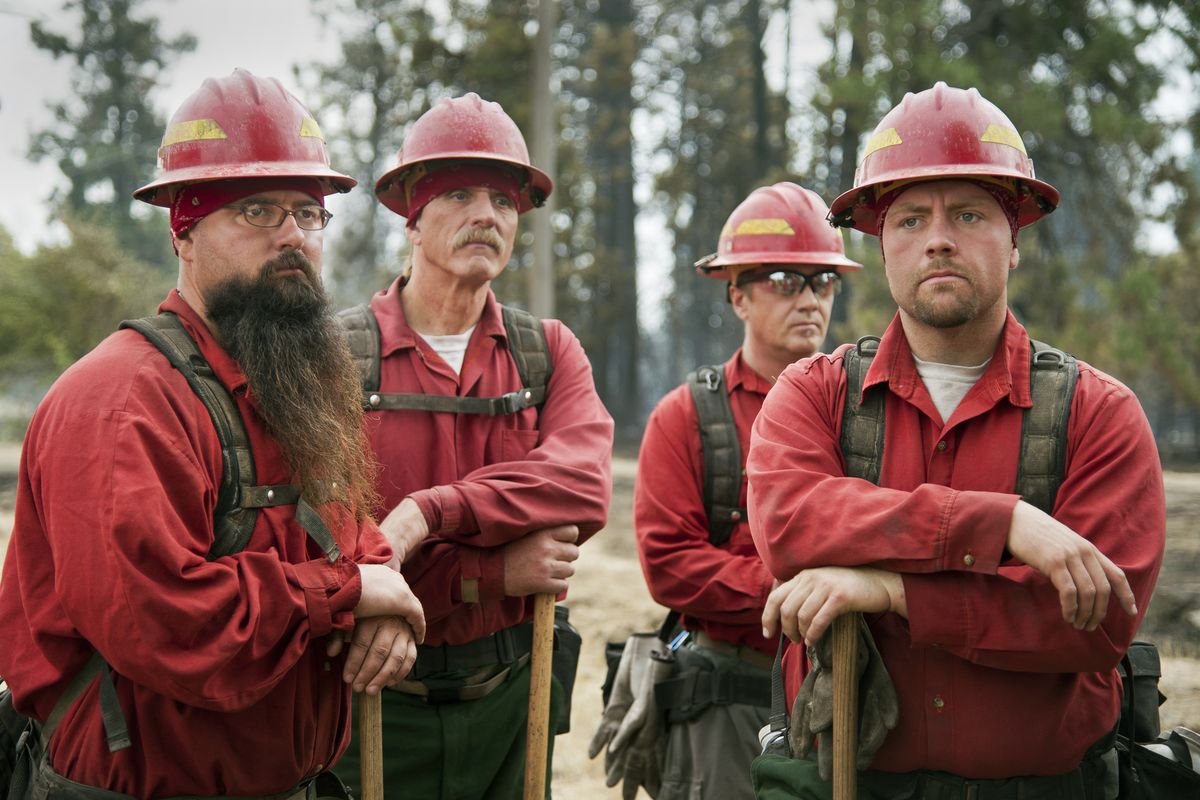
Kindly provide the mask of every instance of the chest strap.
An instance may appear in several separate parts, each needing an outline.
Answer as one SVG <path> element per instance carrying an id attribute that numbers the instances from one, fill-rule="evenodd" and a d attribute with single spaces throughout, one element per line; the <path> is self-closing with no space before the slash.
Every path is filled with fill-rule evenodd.
<path id="1" fill-rule="evenodd" d="M 547 388 L 553 369 L 545 334 L 540 320 L 525 311 L 507 306 L 501 306 L 508 346 L 522 382 L 522 388 L 497 397 L 467 397 L 410 393 L 388 393 L 379 391 L 381 384 L 381 349 L 379 323 L 367 303 L 341 311 L 338 316 L 345 330 L 353 358 L 358 368 L 363 392 L 363 409 L 369 411 L 418 411 L 485 415 L 494 417 L 514 414 L 529 408 L 538 408 L 545 402 Z"/>

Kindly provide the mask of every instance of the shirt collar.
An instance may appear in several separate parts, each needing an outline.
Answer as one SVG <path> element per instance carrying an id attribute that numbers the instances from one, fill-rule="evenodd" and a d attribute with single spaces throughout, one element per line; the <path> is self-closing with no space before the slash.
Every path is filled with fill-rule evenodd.
<path id="1" fill-rule="evenodd" d="M 247 380 L 239 365 L 220 345 L 200 315 L 183 297 L 177 289 L 172 289 L 168 296 L 158 308 L 159 313 L 170 312 L 176 315 L 188 333 L 198 346 L 202 355 L 212 368 L 217 378 L 231 393 L 246 388 Z"/>
<path id="2" fill-rule="evenodd" d="M 1027 331 L 1008 309 L 1001 336 L 991 360 L 980 381 L 993 402 L 1006 396 L 1015 407 L 1028 408 L 1032 406 L 1030 387 L 1030 343 Z M 921 381 L 898 312 L 881 339 L 879 348 L 864 380 L 864 390 L 881 383 L 888 383 L 891 390 L 900 397 L 910 398 Z"/>
<path id="3" fill-rule="evenodd" d="M 379 325 L 381 342 L 381 358 L 399 350 L 416 347 L 418 334 L 407 323 L 400 298 L 408 278 L 402 274 L 386 289 L 375 294 L 371 301 L 371 308 Z M 506 341 L 507 335 L 503 323 L 500 307 L 491 289 L 489 289 L 481 317 L 476 326 L 476 333 L 480 336 L 490 336 Z M 472 341 L 479 341 L 476 335 Z"/>
<path id="4" fill-rule="evenodd" d="M 740 346 L 734 354 L 725 365 L 725 377 L 727 386 L 730 393 L 739 388 L 765 396 L 773 385 L 772 381 L 753 370 L 746 362 L 743 356 L 743 350 Z"/>

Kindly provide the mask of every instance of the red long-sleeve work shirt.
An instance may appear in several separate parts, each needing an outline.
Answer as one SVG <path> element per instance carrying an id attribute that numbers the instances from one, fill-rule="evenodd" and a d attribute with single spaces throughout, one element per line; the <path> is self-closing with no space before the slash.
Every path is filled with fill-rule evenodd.
<path id="1" fill-rule="evenodd" d="M 405 562 L 404 573 L 425 608 L 428 645 L 461 644 L 524 621 L 532 609 L 529 598 L 504 596 L 504 546 L 531 531 L 564 524 L 578 525 L 581 543 L 605 525 L 611 492 L 612 420 L 596 393 L 589 363 L 577 339 L 561 322 L 546 319 L 543 324 L 554 369 L 542 407 L 499 416 L 417 411 L 367 412 L 367 432 L 382 467 L 378 486 L 383 516 L 409 495 L 417 502 L 430 525 L 431 534 Z M 404 278 L 371 299 L 381 336 L 381 392 L 456 396 L 493 397 L 520 389 L 523 383 L 509 349 L 499 305 L 490 291 L 481 317 L 469 341 L 459 376 L 406 322 L 400 300 Z"/>
<path id="2" fill-rule="evenodd" d="M 1111 729 L 1118 714 L 1121 690 L 1115 668 L 1146 610 L 1162 558 L 1165 533 L 1165 503 L 1158 457 L 1149 426 L 1135 396 L 1119 382 L 1081 361 L 1069 419 L 1065 473 L 1052 516 L 1091 542 L 1124 570 L 1138 602 L 1138 618 L 1127 616 L 1113 598 L 1104 622 L 1093 632 L 1078 631 L 1062 620 L 1057 592 L 1048 579 L 1004 552 L 1012 512 L 1023 408 L 1031 406 L 1029 335 L 1010 313 L 990 365 L 944 425 L 918 373 L 898 318 L 892 323 L 867 374 L 866 386 L 885 386 L 886 439 L 879 487 L 845 475 L 839 444 L 846 383 L 842 360 L 847 347 L 791 365 L 769 395 L 754 427 L 749 465 L 751 527 L 759 550 L 772 574 L 784 580 L 809 567 L 866 565 L 902 573 L 909 619 L 888 612 L 867 617 L 897 690 L 901 718 L 871 765 L 886 771 L 941 770 L 973 778 L 1060 774 L 1075 768 L 1086 749 Z"/>
<path id="3" fill-rule="evenodd" d="M 727 542 L 718 547 L 709 542 L 708 518 L 703 496 L 704 468 L 699 421 L 689 386 L 683 384 L 664 396 L 649 418 L 641 445 L 634 499 L 634 516 L 640 561 L 651 594 L 658 603 L 680 612 L 686 629 L 703 631 L 718 640 L 775 655 L 776 642 L 763 638 L 761 614 L 773 580 L 757 553 L 746 520 L 737 523 Z M 750 442 L 750 429 L 772 384 L 747 366 L 739 351 L 722 367 L 744 465 Z M 743 507 L 746 502 L 746 483 L 743 479 L 738 501 Z"/>
<path id="4" fill-rule="evenodd" d="M 70 680 L 96 651 L 108 662 L 133 745 L 115 754 L 108 752 L 95 680 L 68 712 L 50 742 L 50 759 L 57 772 L 73 780 L 142 798 L 184 795 L 262 796 L 287 790 L 332 763 L 346 747 L 350 732 L 350 689 L 341 681 L 342 661 L 324 655 L 330 633 L 350 630 L 362 587 L 355 561 L 385 563 L 392 551 L 372 522 L 356 523 L 350 513 L 332 530 L 344 555 L 332 565 L 296 522 L 294 505 L 260 509 L 250 541 L 242 552 L 207 562 L 222 464 L 219 442 L 208 412 L 180 373 L 139 332 L 117 331 L 63 374 L 40 405 L 27 433 L 22 453 L 14 526 L 0 583 L 0 672 L 12 688 L 18 710 L 44 721 Z M 281 453 L 257 413 L 240 370 L 176 291 L 159 308 L 177 313 L 220 379 L 234 394 L 252 445 L 259 484 L 282 484 L 292 480 Z"/>

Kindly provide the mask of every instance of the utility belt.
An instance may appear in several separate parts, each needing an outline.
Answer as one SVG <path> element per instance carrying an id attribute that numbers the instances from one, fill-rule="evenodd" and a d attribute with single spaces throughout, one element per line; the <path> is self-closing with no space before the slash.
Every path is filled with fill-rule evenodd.
<path id="1" fill-rule="evenodd" d="M 9 800 L 135 800 L 132 796 L 72 781 L 58 774 L 49 763 L 48 758 L 44 756 L 39 759 L 37 770 L 23 794 L 14 793 L 9 795 Z M 295 788 L 276 794 L 255 798 L 216 796 L 177 796 L 165 800 L 350 800 L 350 793 L 340 779 L 332 772 L 323 772 L 314 778 L 304 781 Z M 20 791 L 15 785 L 13 790 Z"/>
<path id="2" fill-rule="evenodd" d="M 1089 749 L 1078 767 L 1066 773 L 1052 776 L 1022 776 L 1000 779 L 968 779 L 948 773 L 924 770 L 905 773 L 892 773 L 870 770 L 858 773 L 860 788 L 876 792 L 882 796 L 919 798 L 923 800 L 1106 800 L 1116 797 L 1116 769 L 1115 734 L 1111 732 Z"/>
<path id="3" fill-rule="evenodd" d="M 433 646 L 419 645 L 416 663 L 408 676 L 394 688 L 398 691 L 423 698 L 430 705 L 477 700 L 487 696 L 509 680 L 530 662 L 532 647 L 532 623 L 527 621 L 463 644 Z M 565 702 L 557 718 L 556 734 L 569 732 L 571 699 L 582 641 L 579 632 L 569 623 L 569 609 L 565 606 L 555 605 L 552 674 L 564 688 Z"/>
<path id="4" fill-rule="evenodd" d="M 673 650 L 676 665 L 670 677 L 655 684 L 655 700 L 660 710 L 665 710 L 671 723 L 683 722 L 697 717 L 713 705 L 739 704 L 767 708 L 771 706 L 770 657 L 752 649 L 720 642 L 701 632 L 694 632 Z"/>

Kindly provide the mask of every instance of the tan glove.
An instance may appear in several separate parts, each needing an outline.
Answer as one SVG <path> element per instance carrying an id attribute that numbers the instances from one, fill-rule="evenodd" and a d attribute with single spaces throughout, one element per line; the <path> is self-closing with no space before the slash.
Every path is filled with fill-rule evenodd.
<path id="1" fill-rule="evenodd" d="M 634 701 L 609 747 L 609 752 L 617 752 L 624 765 L 621 776 L 623 800 L 632 800 L 636 797 L 639 786 L 644 788 L 651 798 L 656 797 L 661 787 L 667 740 L 665 733 L 664 714 L 659 710 L 655 698 L 655 685 L 670 676 L 674 668 L 674 656 L 667 651 L 665 645 L 656 640 L 656 647 L 650 654 L 648 666 L 636 687 Z M 614 780 L 606 785 L 616 785 Z"/>
<path id="2" fill-rule="evenodd" d="M 655 633 L 635 633 L 627 639 L 621 656 L 608 703 L 605 707 L 600 723 L 589 745 L 588 752 L 589 758 L 595 758 L 601 751 L 605 751 L 605 769 L 607 786 L 614 786 L 620 781 L 625 768 L 624 760 L 626 753 L 624 748 L 617 749 L 610 746 L 634 703 L 634 688 L 640 686 L 650 664 L 650 654 L 659 640 Z"/>
<path id="3" fill-rule="evenodd" d="M 832 779 L 832 759 L 833 693 L 832 636 L 830 630 L 808 651 L 810 669 L 793 703 L 790 737 L 793 751 L 805 758 L 811 751 L 815 737 L 817 745 L 817 758 L 820 777 L 827 781 Z M 858 656 L 856 668 L 859 684 L 859 724 L 856 766 L 859 771 L 868 768 L 875 754 L 899 719 L 898 699 L 892 682 L 865 621 L 860 616 Z"/>

